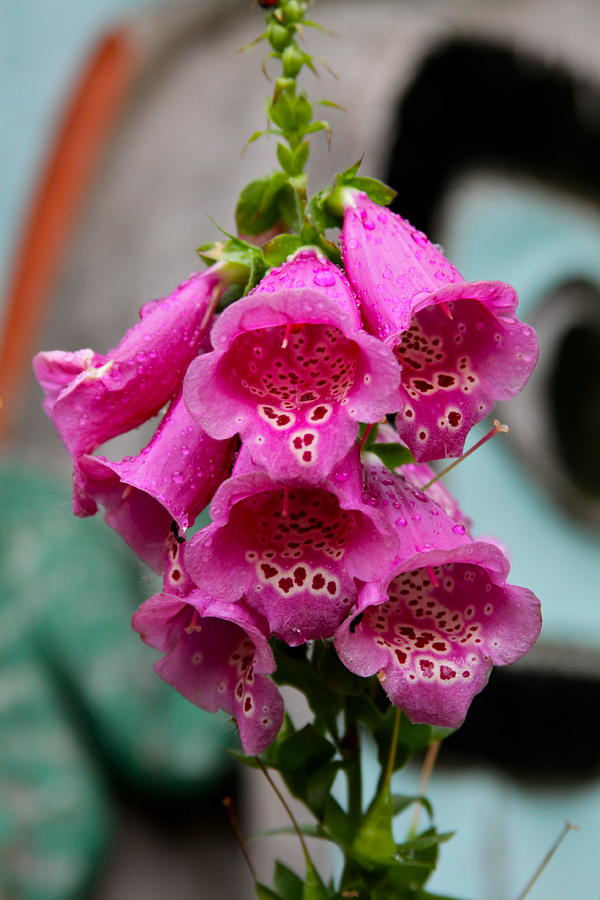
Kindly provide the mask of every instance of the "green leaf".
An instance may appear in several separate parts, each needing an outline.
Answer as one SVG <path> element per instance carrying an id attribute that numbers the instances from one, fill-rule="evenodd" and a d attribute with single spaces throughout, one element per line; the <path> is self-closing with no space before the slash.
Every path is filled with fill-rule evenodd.
<path id="1" fill-rule="evenodd" d="M 295 173 L 299 173 L 303 172 L 309 156 L 310 146 L 307 141 L 303 141 L 296 149 L 294 152 L 293 161 L 293 169 Z"/>
<path id="2" fill-rule="evenodd" d="M 279 218 L 279 208 L 276 200 L 277 194 L 287 179 L 286 173 L 279 172 L 254 180 L 244 187 L 240 194 L 235 214 L 237 228 L 240 233 L 251 235 L 258 234 L 271 228 Z"/>
<path id="3" fill-rule="evenodd" d="M 303 890 L 304 884 L 301 878 L 294 872 L 279 861 L 275 861 L 274 885 L 277 890 L 285 900 L 303 900 Z"/>
<path id="4" fill-rule="evenodd" d="M 343 761 L 337 760 L 333 760 L 321 767 L 307 778 L 306 789 L 306 801 L 308 806 L 318 818 L 322 817 L 325 806 L 328 800 L 331 788 L 337 774 L 344 765 Z"/>
<path id="5" fill-rule="evenodd" d="M 262 883 L 256 882 L 255 884 L 256 894 L 259 900 L 286 900 L 286 898 L 282 897 L 270 888 Z"/>
<path id="6" fill-rule="evenodd" d="M 348 815 L 333 796 L 329 796 L 325 805 L 323 820 L 323 824 L 327 832 L 338 845 L 343 848 L 349 848 L 352 842 L 354 829 L 352 821 Z"/>
<path id="7" fill-rule="evenodd" d="M 296 233 L 300 231 L 302 220 L 302 211 L 299 202 L 298 194 L 290 184 L 285 184 L 279 193 L 278 198 L 278 209 L 279 217 L 283 220 L 290 230 Z"/>
<path id="8" fill-rule="evenodd" d="M 408 795 L 392 794 L 392 805 L 393 815 L 396 816 L 417 802 L 425 808 L 430 818 L 433 818 L 433 809 L 430 802 L 426 797 L 418 795 L 412 796 Z"/>
<path id="9" fill-rule="evenodd" d="M 328 762 L 335 755 L 335 749 L 331 742 L 318 733 L 314 725 L 309 723 L 280 744 L 277 756 L 277 768 L 282 772 L 288 774 L 311 773 L 316 771 Z"/>
<path id="10" fill-rule="evenodd" d="M 264 259 L 268 267 L 272 267 L 280 265 L 293 253 L 300 249 L 303 245 L 303 240 L 298 235 L 282 234 L 277 236 L 264 245 L 263 249 Z"/>
<path id="11" fill-rule="evenodd" d="M 306 878 L 302 900 L 328 900 L 329 893 L 319 874 L 315 868 L 311 860 L 307 858 L 306 869 Z"/>
<path id="12" fill-rule="evenodd" d="M 373 453 L 383 462 L 386 467 L 392 471 L 408 463 L 414 462 L 414 458 L 410 450 L 401 444 L 397 443 L 375 443 L 368 446 L 369 452 Z"/>
<path id="13" fill-rule="evenodd" d="M 283 170 L 290 175 L 295 174 L 294 163 L 294 153 L 285 145 L 281 143 L 278 143 L 277 148 L 277 158 Z"/>
<path id="14" fill-rule="evenodd" d="M 414 838 L 401 844 L 397 845 L 397 852 L 401 855 L 405 856 L 409 855 L 413 856 L 421 851 L 434 847 L 449 840 L 454 836 L 455 832 L 448 832 L 438 833 L 435 828 L 431 828 Z"/>

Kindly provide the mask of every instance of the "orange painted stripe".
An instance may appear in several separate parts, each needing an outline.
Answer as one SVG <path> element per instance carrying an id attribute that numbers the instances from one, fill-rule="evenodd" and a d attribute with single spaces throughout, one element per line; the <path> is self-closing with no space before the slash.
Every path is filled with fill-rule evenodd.
<path id="1" fill-rule="evenodd" d="M 18 407 L 45 310 L 60 266 L 67 252 L 69 241 L 105 146 L 132 81 L 136 66 L 135 46 L 126 29 L 122 28 L 110 33 L 99 43 L 72 97 L 41 178 L 37 194 L 30 211 L 12 273 L 0 346 L 0 438 L 7 437 L 18 418 Z"/>

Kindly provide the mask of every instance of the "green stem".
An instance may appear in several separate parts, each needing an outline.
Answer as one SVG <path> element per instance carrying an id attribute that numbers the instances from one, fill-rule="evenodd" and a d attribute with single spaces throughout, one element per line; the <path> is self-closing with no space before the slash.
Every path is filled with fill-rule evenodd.
<path id="1" fill-rule="evenodd" d="M 362 815 L 362 779 L 360 734 L 357 725 L 347 707 L 345 713 L 345 734 L 343 739 L 344 755 L 346 759 L 346 766 L 345 771 L 347 782 L 348 814 L 353 823 L 358 826 Z"/>
<path id="2" fill-rule="evenodd" d="M 396 706 L 392 735 L 386 769 L 384 774 L 383 785 L 390 786 L 392 775 L 393 774 L 396 755 L 398 741 L 401 716 L 401 709 Z"/>

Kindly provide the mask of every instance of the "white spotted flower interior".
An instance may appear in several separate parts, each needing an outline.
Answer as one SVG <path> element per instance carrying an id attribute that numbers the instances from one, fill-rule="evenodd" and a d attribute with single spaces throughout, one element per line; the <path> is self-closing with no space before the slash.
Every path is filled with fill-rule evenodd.
<path id="1" fill-rule="evenodd" d="M 383 515 L 363 501 L 360 468 L 356 451 L 335 470 L 330 478 L 317 488 L 297 480 L 275 480 L 254 464 L 243 449 L 233 475 L 217 492 L 211 506 L 212 524 L 191 538 L 186 555 L 186 566 L 196 584 L 219 599 L 234 602 L 244 594 L 252 606 L 263 613 L 273 633 L 291 645 L 298 645 L 311 639 L 330 637 L 356 601 L 357 590 L 355 579 L 372 580 L 392 560 L 393 548 L 391 532 Z"/>
<path id="2" fill-rule="evenodd" d="M 510 565 L 498 546 L 469 538 L 464 527 L 424 494 L 400 477 L 370 464 L 368 479 L 370 492 L 398 526 L 397 558 L 378 583 L 366 584 L 360 591 L 356 614 L 348 618 L 336 633 L 335 644 L 343 663 L 359 676 L 377 675 L 393 703 L 402 708 L 413 722 L 456 728 L 463 720 L 473 696 L 486 685 L 492 666 L 509 664 L 524 655 L 538 637 L 541 625 L 539 602 L 530 590 L 505 583 Z"/>
<path id="3" fill-rule="evenodd" d="M 357 422 L 373 423 L 394 409 L 394 399 L 401 372 L 390 348 L 362 329 L 356 300 L 342 272 L 316 250 L 310 248 L 299 252 L 279 268 L 272 269 L 252 292 L 223 311 L 211 335 L 214 351 L 197 358 L 189 367 L 184 386 L 184 397 L 192 417 L 214 438 L 226 439 L 238 432 L 253 459 L 274 477 L 295 476 L 314 483 L 322 480 L 348 451 L 356 436 Z"/>

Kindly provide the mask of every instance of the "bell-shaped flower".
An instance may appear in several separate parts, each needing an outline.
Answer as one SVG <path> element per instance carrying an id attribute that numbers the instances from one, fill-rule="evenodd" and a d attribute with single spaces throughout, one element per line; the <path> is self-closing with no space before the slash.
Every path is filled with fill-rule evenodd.
<path id="1" fill-rule="evenodd" d="M 360 301 L 363 316 L 370 330 L 392 348 L 402 367 L 401 383 L 396 397 L 398 431 L 418 461 L 460 455 L 469 429 L 488 414 L 496 402 L 508 400 L 521 390 L 535 365 L 538 350 L 535 332 L 516 318 L 517 295 L 512 287 L 500 281 L 466 282 L 435 245 L 398 215 L 370 200 L 365 194 L 348 189 L 343 192 L 345 208 L 342 238 L 342 251 L 347 276 Z"/>
<path id="2" fill-rule="evenodd" d="M 274 477 L 299 477 L 313 483 L 323 480 L 356 439 L 358 421 L 373 423 L 392 410 L 401 372 L 391 350 L 376 338 L 362 330 L 356 300 L 342 272 L 312 247 L 300 251 L 279 268 L 272 269 L 250 294 L 228 307 L 221 315 L 210 336 L 215 350 L 193 361 L 184 381 L 184 398 L 193 417 L 214 438 L 225 439 L 239 432 L 253 459 Z"/>
<path id="3" fill-rule="evenodd" d="M 196 705 L 211 712 L 221 709 L 236 719 L 244 752 L 250 755 L 260 754 L 276 737 L 283 719 L 283 700 L 276 686 L 268 676 L 275 670 L 275 662 L 268 640 L 269 636 L 265 620 L 242 599 L 234 604 L 218 601 L 193 589 L 179 590 L 173 585 L 173 572 L 183 582 L 181 564 L 176 558 L 166 576 L 163 592 L 148 599 L 133 616 L 132 625 L 146 643 L 165 654 L 154 666 L 158 675 Z"/>
<path id="4" fill-rule="evenodd" d="M 81 516 L 96 513 L 98 503 L 105 507 L 105 520 L 148 565 L 160 573 L 164 570 L 167 539 L 176 526 L 178 536 L 182 536 L 198 515 L 208 504 L 220 483 L 228 476 L 231 469 L 235 440 L 218 441 L 208 436 L 190 417 L 179 393 L 173 401 L 151 441 L 138 455 L 117 461 L 85 454 L 75 463 L 75 494 L 74 511 Z"/>
<path id="5" fill-rule="evenodd" d="M 413 722 L 449 727 L 461 725 L 473 697 L 486 685 L 492 666 L 513 663 L 530 649 L 542 627 L 538 600 L 530 590 L 505 583 L 510 565 L 498 547 L 482 541 L 474 541 L 439 506 L 400 477 L 370 465 L 368 477 L 369 490 L 398 526 L 398 555 L 378 583 L 368 583 L 360 591 L 356 614 L 351 615 L 339 628 L 335 638 L 336 651 L 347 668 L 362 677 L 377 674 L 392 703 L 402 708 Z"/>
<path id="6" fill-rule="evenodd" d="M 200 350 L 208 332 L 216 301 L 229 283 L 227 266 L 218 264 L 200 274 L 194 274 L 166 298 L 145 304 L 140 311 L 141 321 L 127 332 L 117 346 L 103 355 L 90 350 L 41 352 L 33 359 L 34 372 L 46 395 L 44 406 L 65 444 L 75 459 L 83 453 L 88 453 L 109 439 L 138 426 L 160 410 L 178 390 L 188 365 Z"/>
<path id="7" fill-rule="evenodd" d="M 244 594 L 252 606 L 264 614 L 272 632 L 293 647 L 314 638 L 330 638 L 356 601 L 357 591 L 355 579 L 369 580 L 378 577 L 383 567 L 391 563 L 393 552 L 392 534 L 384 516 L 363 497 L 361 468 L 356 448 L 335 468 L 328 480 L 314 487 L 299 479 L 275 479 L 255 464 L 243 446 L 232 477 L 221 485 L 210 507 L 212 524 L 194 535 L 187 548 L 186 565 L 191 577 L 200 589 L 223 601 L 236 601 Z"/>

